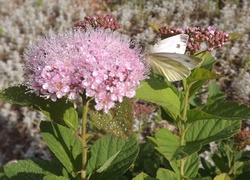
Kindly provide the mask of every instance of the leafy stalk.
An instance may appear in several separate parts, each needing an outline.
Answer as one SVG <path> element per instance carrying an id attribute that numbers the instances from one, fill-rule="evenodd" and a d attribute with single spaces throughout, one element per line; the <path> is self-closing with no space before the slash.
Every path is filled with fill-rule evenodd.
<path id="1" fill-rule="evenodd" d="M 82 96 L 82 130 L 81 135 L 83 151 L 82 162 L 82 178 L 85 179 L 86 179 L 86 173 L 87 157 L 87 149 L 88 151 L 87 145 L 87 141 L 86 130 L 87 116 L 89 103 L 90 99 Z"/>
<path id="2" fill-rule="evenodd" d="M 183 81 L 184 85 L 185 94 L 184 103 L 183 111 L 182 112 L 179 123 L 180 138 L 180 142 L 181 146 L 185 146 L 186 145 L 185 138 L 185 133 L 187 129 L 186 130 L 185 123 L 187 119 L 187 112 L 189 104 L 189 92 L 191 85 L 187 85 L 186 81 Z M 182 158 L 180 164 L 180 177 L 181 175 L 180 179 L 183 179 L 184 177 L 184 167 L 186 159 L 187 158 Z"/>

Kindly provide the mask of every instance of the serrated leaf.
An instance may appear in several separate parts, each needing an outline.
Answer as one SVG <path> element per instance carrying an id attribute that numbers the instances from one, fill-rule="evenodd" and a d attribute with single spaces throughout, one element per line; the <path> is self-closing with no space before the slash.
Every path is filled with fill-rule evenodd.
<path id="1" fill-rule="evenodd" d="M 146 173 L 143 172 L 139 174 L 134 178 L 131 180 L 156 180 L 158 179 L 153 178 L 146 174 Z"/>
<path id="2" fill-rule="evenodd" d="M 176 172 L 171 171 L 168 169 L 159 168 L 158 172 L 157 170 L 157 174 L 156 178 L 159 180 L 165 180 L 166 178 L 170 180 L 180 180 L 180 175 L 175 173 Z"/>
<path id="3" fill-rule="evenodd" d="M 216 119 L 220 116 L 218 116 L 209 114 L 199 109 L 191 109 L 187 111 L 187 122 L 190 123 L 200 120 Z"/>
<path id="4" fill-rule="evenodd" d="M 215 180 L 231 180 L 231 178 L 225 173 L 221 173 L 223 174 L 218 175 L 213 179 Z"/>
<path id="5" fill-rule="evenodd" d="M 192 72 L 190 76 L 186 79 L 187 83 L 188 84 L 189 84 L 193 83 L 197 81 L 206 80 L 219 78 L 222 76 L 218 74 L 217 74 L 206 69 L 200 68 L 195 68 Z"/>
<path id="6" fill-rule="evenodd" d="M 117 103 L 115 108 L 111 109 L 110 110 L 108 114 L 104 113 L 103 111 L 99 111 L 95 110 L 93 101 L 90 102 L 89 110 L 89 114 L 96 127 L 99 129 L 103 129 L 106 132 L 115 136 L 126 139 L 130 137 L 132 132 L 133 121 L 133 117 L 132 104 L 130 99 L 126 98 L 124 98 L 122 103 Z"/>
<path id="7" fill-rule="evenodd" d="M 69 126 L 70 127 L 77 132 L 78 128 L 78 118 L 76 110 L 74 108 L 73 103 L 72 103 L 68 101 L 64 98 L 63 99 L 59 99 L 55 102 L 54 102 L 49 99 L 45 99 L 33 93 L 28 92 L 27 88 L 25 86 L 21 85 L 22 86 L 13 86 L 4 90 L 0 91 L 0 98 L 9 103 L 31 108 L 42 111 L 47 117 L 55 122 L 60 124 Z"/>
<path id="8" fill-rule="evenodd" d="M 202 110 L 198 109 L 192 109 L 187 111 L 187 116 L 188 122 L 193 122 L 199 120 L 219 119 L 228 120 L 239 120 L 250 119 L 250 109 L 248 106 L 244 105 L 241 104 L 241 105 L 236 102 L 221 102 L 219 103 L 214 103 L 204 107 Z"/>
<path id="9" fill-rule="evenodd" d="M 238 120 L 249 119 L 250 117 L 250 109 L 248 106 L 234 102 L 222 102 L 218 103 L 214 103 L 208 106 L 205 106 L 202 110 L 208 114 L 211 114 L 219 116 L 226 119 L 234 120 Z M 231 119 L 230 117 L 231 115 Z"/>
<path id="10" fill-rule="evenodd" d="M 190 125 L 190 126 L 186 132 L 185 137 L 186 142 L 193 143 L 202 143 L 202 145 L 205 145 L 213 141 L 216 141 L 224 139 L 230 137 L 238 132 L 238 131 L 241 127 L 241 121 L 230 121 L 224 120 L 213 119 L 209 120 L 203 120 L 197 121 Z"/>
<path id="11" fill-rule="evenodd" d="M 73 177 L 75 177 L 82 167 L 82 146 L 81 142 L 78 138 L 76 133 L 70 129 L 67 128 L 58 124 L 51 122 L 42 121 L 40 125 L 41 133 L 48 146 L 55 155 Z"/>
<path id="12" fill-rule="evenodd" d="M 138 143 L 135 136 L 132 136 L 130 140 L 121 139 L 113 136 L 105 136 L 105 137 L 95 142 L 91 149 L 91 156 L 88 162 L 86 170 L 88 175 L 89 174 L 91 173 L 90 179 L 98 180 L 99 179 L 113 179 L 122 175 L 132 164 L 137 156 L 139 151 L 138 144 Z"/>
<path id="13" fill-rule="evenodd" d="M 185 161 L 184 170 L 185 177 L 189 179 L 193 179 L 197 176 L 199 168 L 199 162 L 198 153 L 195 153 L 191 155 L 187 157 L 186 157 Z"/>
<path id="14" fill-rule="evenodd" d="M 180 102 L 179 98 L 176 94 L 172 89 L 168 87 L 168 85 L 158 81 L 157 81 L 148 80 L 141 83 L 141 87 L 136 91 L 136 95 L 135 98 L 143 100 L 150 102 L 155 103 L 163 107 L 169 114 L 172 118 L 176 119 L 177 115 L 178 117 L 180 113 Z"/>
<path id="15" fill-rule="evenodd" d="M 173 157 L 176 152 L 180 146 L 180 140 L 179 136 L 174 135 L 172 132 L 167 129 L 163 128 L 156 133 L 155 138 L 156 139 L 155 142 L 157 145 L 156 149 L 170 161 L 173 160 Z"/>
<path id="16" fill-rule="evenodd" d="M 43 179 L 44 176 L 49 175 L 56 175 L 58 176 L 63 175 L 63 166 L 60 164 L 55 162 L 42 160 L 19 160 L 19 161 L 6 164 L 4 167 L 4 171 L 8 177 L 9 178 L 13 180 L 28 180 L 26 179 L 32 180 Z"/>

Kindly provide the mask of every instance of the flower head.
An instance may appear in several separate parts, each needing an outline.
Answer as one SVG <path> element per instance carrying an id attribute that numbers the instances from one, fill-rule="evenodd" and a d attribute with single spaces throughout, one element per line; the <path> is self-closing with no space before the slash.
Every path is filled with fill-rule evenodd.
<path id="1" fill-rule="evenodd" d="M 81 28 L 86 31 L 89 27 L 96 28 L 101 28 L 108 29 L 108 28 L 114 31 L 117 29 L 121 28 L 121 24 L 117 21 L 116 21 L 115 17 L 111 14 L 103 14 L 105 15 L 88 16 L 85 17 L 83 21 L 79 21 L 74 24 L 75 27 L 77 28 Z"/>
<path id="2" fill-rule="evenodd" d="M 86 31 L 78 30 L 72 30 L 56 35 L 52 33 L 45 38 L 40 39 L 37 44 L 31 44 L 25 52 L 25 58 L 27 62 L 25 66 L 25 73 L 26 83 L 29 88 L 38 95 L 48 98 L 54 101 L 65 96 L 71 100 L 76 99 L 80 94 L 84 94 L 88 97 L 94 97 L 96 103 L 95 108 L 98 110 L 103 110 L 107 113 L 109 109 L 114 107 L 116 102 L 122 102 L 124 96 L 131 98 L 135 95 L 135 91 L 138 86 L 140 81 L 146 78 L 146 69 L 143 62 L 144 57 L 140 53 L 140 48 L 130 48 L 130 40 L 115 32 L 101 29 L 87 29 Z"/>
<path id="3" fill-rule="evenodd" d="M 170 26 L 165 26 L 158 29 L 158 34 L 159 34 L 161 38 L 167 38 L 167 37 L 179 34 L 188 34 L 189 36 L 189 40 L 187 46 L 187 50 L 188 50 L 192 53 L 193 53 L 200 50 L 201 49 L 201 45 L 206 45 L 207 51 L 211 51 L 215 48 L 219 48 L 223 46 L 229 39 L 230 38 L 228 34 L 222 31 L 217 31 L 215 27 L 214 26 L 210 26 L 207 28 L 196 27 L 192 28 L 182 28 Z"/>

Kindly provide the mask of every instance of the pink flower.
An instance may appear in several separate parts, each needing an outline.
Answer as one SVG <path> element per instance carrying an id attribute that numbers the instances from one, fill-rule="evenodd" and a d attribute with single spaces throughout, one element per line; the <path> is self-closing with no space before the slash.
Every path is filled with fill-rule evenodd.
<path id="1" fill-rule="evenodd" d="M 100 29 L 87 29 L 86 32 L 81 30 L 71 30 L 58 35 L 50 34 L 45 38 L 40 39 L 37 44 L 32 44 L 25 50 L 25 58 L 27 62 L 25 66 L 25 71 L 26 85 L 34 92 L 38 95 L 48 98 L 54 101 L 65 96 L 71 100 L 76 99 L 79 95 L 84 93 L 88 97 L 94 97 L 96 103 L 95 108 L 98 110 L 102 110 L 106 113 L 115 106 L 115 102 L 122 102 L 124 96 L 131 98 L 135 95 L 135 91 L 139 85 L 140 81 L 145 79 L 147 70 L 144 64 L 144 58 L 138 47 L 130 48 L 130 40 L 116 32 Z"/>
<path id="2" fill-rule="evenodd" d="M 158 35 L 163 39 L 174 35 L 181 34 L 188 34 L 189 36 L 189 40 L 187 46 L 187 50 L 191 52 L 192 53 L 194 53 L 201 50 L 201 46 L 202 44 L 206 46 L 206 50 L 211 51 L 215 49 L 215 48 L 219 48 L 223 46 L 230 38 L 228 34 L 222 31 L 218 31 L 215 26 L 210 26 L 207 28 L 198 27 L 190 28 L 185 28 L 185 29 L 177 27 L 171 26 L 165 26 L 158 29 Z"/>
<path id="3" fill-rule="evenodd" d="M 216 27 L 214 26 L 210 26 L 207 28 L 210 33 L 210 34 L 214 35 L 215 31 L 216 31 Z"/>

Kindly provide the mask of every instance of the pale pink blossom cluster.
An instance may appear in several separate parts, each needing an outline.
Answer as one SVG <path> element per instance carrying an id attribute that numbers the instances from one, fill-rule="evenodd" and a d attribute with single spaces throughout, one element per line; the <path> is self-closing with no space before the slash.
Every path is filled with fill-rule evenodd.
<path id="1" fill-rule="evenodd" d="M 187 47 L 187 50 L 193 53 L 198 51 L 201 50 L 201 44 L 205 44 L 208 51 L 212 51 L 213 49 L 222 47 L 230 38 L 230 36 L 226 33 L 222 31 L 218 31 L 214 26 L 210 26 L 207 28 L 196 27 L 192 28 L 182 28 L 171 26 L 163 26 L 165 27 L 161 27 L 158 31 L 158 36 L 159 34 L 161 38 L 166 38 L 174 35 L 181 34 L 187 34 L 189 35 L 189 39 Z"/>
<path id="2" fill-rule="evenodd" d="M 115 18 L 112 14 L 105 14 L 101 15 L 91 16 L 86 16 L 83 21 L 79 21 L 74 24 L 75 27 L 78 28 L 83 28 L 81 29 L 85 30 L 91 27 L 94 29 L 97 28 L 112 29 L 110 30 L 114 31 L 122 27 L 121 26 L 121 25 Z"/>
<path id="3" fill-rule="evenodd" d="M 27 62 L 25 66 L 25 71 L 26 85 L 36 94 L 55 101 L 59 98 L 66 97 L 71 100 L 76 99 L 79 95 L 84 94 L 88 97 L 94 97 L 96 104 L 95 106 L 96 110 L 102 110 L 106 113 L 115 106 L 115 102 L 122 102 L 124 97 L 132 98 L 135 94 L 135 90 L 139 85 L 140 81 L 146 78 L 147 69 L 144 63 L 144 56 L 140 53 L 140 49 L 136 47 L 130 48 L 130 40 L 115 32 L 101 29 L 87 29 L 86 31 L 80 30 L 72 30 L 56 35 L 52 33 L 45 38 L 40 39 L 37 44 L 31 44 L 27 49 L 25 53 L 25 58 Z"/>

